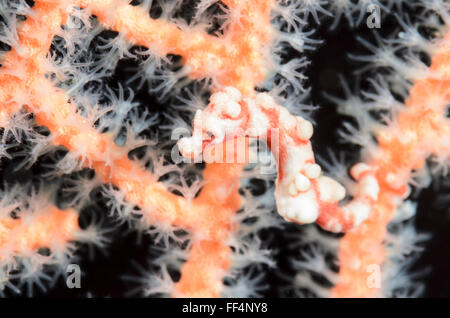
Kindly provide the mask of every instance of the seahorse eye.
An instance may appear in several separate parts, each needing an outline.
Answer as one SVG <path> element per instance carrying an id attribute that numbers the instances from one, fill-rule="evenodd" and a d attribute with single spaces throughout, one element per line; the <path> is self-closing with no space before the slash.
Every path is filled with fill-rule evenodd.
<path id="1" fill-rule="evenodd" d="M 214 137 L 214 133 L 211 131 L 207 130 L 206 132 L 205 130 L 205 135 L 206 135 L 208 139 L 210 139 Z"/>

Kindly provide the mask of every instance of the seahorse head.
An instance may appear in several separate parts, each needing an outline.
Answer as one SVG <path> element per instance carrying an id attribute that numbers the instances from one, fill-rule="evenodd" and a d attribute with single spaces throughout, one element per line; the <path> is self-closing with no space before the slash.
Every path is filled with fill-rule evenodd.
<path id="1" fill-rule="evenodd" d="M 209 105 L 203 110 L 198 110 L 195 115 L 193 122 L 193 133 L 191 137 L 185 137 L 180 139 L 178 144 L 181 154 L 186 157 L 195 157 L 202 153 L 206 147 L 218 144 L 224 142 L 225 140 L 245 135 L 245 124 L 248 120 L 248 116 L 245 103 L 242 99 L 241 93 L 235 88 L 231 87 L 227 87 L 222 90 L 213 94 L 210 99 Z"/>

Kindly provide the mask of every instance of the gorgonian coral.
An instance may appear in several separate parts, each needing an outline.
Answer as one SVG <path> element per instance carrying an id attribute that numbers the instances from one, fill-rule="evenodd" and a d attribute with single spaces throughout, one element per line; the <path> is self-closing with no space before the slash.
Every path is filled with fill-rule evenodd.
<path id="1" fill-rule="evenodd" d="M 430 176 L 448 171 L 450 129 L 448 122 L 450 48 L 447 29 L 450 22 L 449 3 L 441 0 L 407 1 L 296 1 L 206 0 L 198 1 L 52 0 L 0 1 L 2 55 L 0 73 L 0 115 L 3 188 L 0 215 L 0 289 L 19 293 L 26 284 L 30 293 L 34 283 L 44 290 L 72 265 L 81 263 L 77 247 L 85 243 L 103 250 L 127 228 L 152 243 L 150 270 L 126 279 L 140 283 L 139 291 L 146 295 L 194 296 L 199 297 L 260 295 L 269 290 L 271 295 L 304 295 L 309 290 L 319 296 L 387 296 L 417 294 L 421 289 L 408 274 L 409 257 L 427 236 L 416 234 L 407 221 L 416 213 L 410 188 L 428 185 Z M 316 49 L 328 45 L 313 33 L 317 27 L 332 34 L 338 28 L 349 28 L 348 35 L 364 30 L 364 35 L 374 34 L 375 43 L 358 36 L 365 53 L 346 52 L 363 65 L 356 73 L 366 79 L 340 78 L 345 98 L 324 92 L 342 116 L 341 138 L 362 148 L 362 153 L 346 163 L 316 159 L 327 148 L 321 133 L 329 123 L 321 119 L 311 101 L 307 74 Z M 290 243 L 276 255 L 270 233 Z M 348 232 L 342 237 L 324 233 L 308 223 L 316 223 L 330 232 Z M 348 82 L 361 83 L 355 95 L 348 86 Z M 264 273 L 277 273 L 277 278 L 265 283 Z M 340 153 L 336 145 L 330 151 Z"/>

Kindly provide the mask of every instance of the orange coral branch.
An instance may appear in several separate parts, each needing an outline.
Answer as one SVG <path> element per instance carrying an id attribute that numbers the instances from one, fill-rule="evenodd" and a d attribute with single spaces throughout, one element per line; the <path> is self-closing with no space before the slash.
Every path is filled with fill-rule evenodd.
<path id="1" fill-rule="evenodd" d="M 21 42 L 25 49 L 34 53 L 31 57 L 23 57 L 13 50 L 7 58 L 5 73 L 8 71 L 8 63 L 15 59 L 17 63 L 28 65 L 24 75 L 27 80 L 24 94 L 28 94 L 28 102 L 30 110 L 34 112 L 37 123 L 49 128 L 53 135 L 55 144 L 65 146 L 68 150 L 77 152 L 80 146 L 84 146 L 83 155 L 85 165 L 95 168 L 104 182 L 111 182 L 127 192 L 129 199 L 132 203 L 158 211 L 166 211 L 158 217 L 173 221 L 176 225 L 189 227 L 192 218 L 188 217 L 189 210 L 182 208 L 189 204 L 185 199 L 170 193 L 162 184 L 158 183 L 151 173 L 141 168 L 139 164 L 128 159 L 124 149 L 115 145 L 113 140 L 108 135 L 98 133 L 85 118 L 77 114 L 73 105 L 67 102 L 69 98 L 62 90 L 55 88 L 49 80 L 43 78 L 46 70 L 42 68 L 43 61 L 52 41 L 33 42 L 30 36 L 31 32 L 20 32 Z M 23 82 L 15 76 L 2 73 L 0 79 L 3 105 L 11 106 L 2 108 L 5 116 L 19 109 L 21 105 L 13 100 L 12 88 L 23 88 Z M 51 18 L 59 28 L 60 24 L 69 15 L 42 2 L 37 2 L 35 8 L 38 14 Z M 45 30 L 46 22 L 38 19 L 26 21 L 23 25 L 23 30 L 35 29 L 38 33 Z M 56 27 L 47 31 L 57 33 Z M 110 154 L 106 163 L 104 153 Z M 48 39 L 52 39 L 51 35 L 46 37 Z"/>
<path id="2" fill-rule="evenodd" d="M 0 249 L 6 248 L 19 257 L 43 247 L 47 247 L 55 245 L 64 246 L 70 241 L 76 239 L 76 234 L 80 229 L 78 225 L 78 214 L 72 210 L 61 210 L 55 207 L 49 207 L 47 211 L 33 211 L 39 215 L 32 217 L 32 223 L 25 222 L 23 218 L 15 219 L 9 217 L 4 219 L 0 219 Z M 2 260 L 2 255 L 0 255 L 0 260 Z"/>
<path id="3" fill-rule="evenodd" d="M 0 116 L 0 120 L 7 120 L 10 114 L 18 110 L 25 104 L 29 102 L 26 89 L 26 84 L 42 78 L 47 70 L 45 69 L 46 63 L 46 57 L 55 34 L 57 34 L 63 24 L 65 24 L 70 12 L 64 12 L 63 8 L 50 3 L 40 1 L 35 4 L 33 9 L 36 13 L 34 19 L 30 17 L 22 23 L 18 31 L 19 43 L 19 49 L 13 48 L 1 57 L 2 64 L 0 76 L 0 103 L 2 106 Z"/>
<path id="4" fill-rule="evenodd" d="M 131 203 L 136 204 L 151 212 L 146 214 L 148 221 L 162 220 L 195 231 L 200 241 L 196 242 L 191 253 L 196 260 L 199 246 L 213 252 L 221 251 L 222 259 L 228 259 L 230 251 L 223 243 L 231 231 L 230 216 L 241 206 L 241 198 L 237 191 L 239 187 L 238 177 L 243 165 L 207 165 L 204 177 L 207 184 L 199 197 L 192 202 L 171 193 L 150 173 L 128 158 L 124 150 L 114 144 L 113 139 L 106 135 L 98 133 L 84 118 L 76 114 L 74 106 L 67 102 L 68 98 L 64 92 L 56 88 L 45 77 L 45 56 L 50 46 L 53 35 L 67 18 L 69 13 L 40 1 L 33 8 L 38 13 L 37 18 L 27 20 L 23 25 L 19 37 L 24 49 L 31 54 L 25 55 L 13 50 L 7 56 L 4 71 L 0 78 L 1 89 L 0 98 L 3 106 L 2 119 L 6 120 L 9 115 L 20 108 L 22 100 L 17 100 L 18 89 L 25 97 L 27 107 L 34 112 L 37 123 L 46 126 L 52 133 L 54 144 L 65 146 L 69 150 L 81 155 L 84 165 L 94 168 L 104 182 L 111 182 L 123 190 Z M 224 270 L 229 266 L 229 262 L 201 262 L 189 260 L 185 272 L 212 272 L 204 276 L 207 281 L 198 280 L 195 284 L 191 277 L 186 274 L 182 276 L 179 291 L 186 295 L 218 296 L 218 289 L 221 277 L 217 275 L 215 284 L 211 285 L 209 281 L 219 269 Z M 46 35 L 38 38 L 47 39 L 42 41 L 35 41 L 30 30 Z M 18 69 L 11 67 L 17 63 L 25 66 L 22 75 L 14 72 Z M 47 20 L 39 20 L 40 15 L 52 19 L 53 28 L 47 28 Z M 215 193 L 219 189 L 228 189 L 219 201 Z M 199 290 L 186 289 L 185 284 L 199 287 Z M 223 246 L 220 250 L 210 246 Z M 16 94 L 10 93 L 16 88 Z M 222 175 L 227 178 L 217 178 Z"/>
<path id="5" fill-rule="evenodd" d="M 375 210 L 361 226 L 348 234 L 340 241 L 339 255 L 340 267 L 339 282 L 334 288 L 332 293 L 333 297 L 373 297 L 379 295 L 380 290 L 376 287 L 370 287 L 367 282 L 369 274 L 368 266 L 375 264 L 381 266 L 385 259 L 385 255 L 382 243 L 386 235 L 386 226 L 391 220 L 399 204 L 408 193 L 408 184 L 412 171 L 423 167 L 425 160 L 430 154 L 449 153 L 450 147 L 448 140 L 450 129 L 450 122 L 444 115 L 445 108 L 450 98 L 450 47 L 449 43 L 450 33 L 447 33 L 438 52 L 433 57 L 430 69 L 430 76 L 415 83 L 410 92 L 410 96 L 404 109 L 398 114 L 396 119 L 393 123 L 378 134 L 379 149 L 375 157 L 371 159 L 370 165 L 378 170 L 376 176 L 380 186 L 380 194 L 375 206 Z"/>
<path id="6" fill-rule="evenodd" d="M 182 271 L 182 278 L 177 284 L 173 296 L 177 296 L 186 297 L 187 294 L 191 297 L 220 297 L 223 275 L 230 266 L 230 256 L 231 252 L 229 247 L 221 241 L 201 241 L 194 244 L 189 254 L 189 259 L 184 265 Z"/>
<path id="7" fill-rule="evenodd" d="M 91 10 L 106 28 L 115 30 L 123 34 L 132 43 L 150 48 L 162 58 L 168 54 L 174 54 L 182 56 L 183 62 L 189 69 L 190 76 L 194 79 L 201 79 L 209 76 L 215 79 L 218 87 L 233 86 L 239 89 L 246 94 L 253 94 L 255 85 L 262 83 L 266 76 L 268 57 L 267 52 L 268 45 L 272 38 L 270 20 L 270 12 L 275 1 L 253 1 L 249 0 L 229 1 L 223 2 L 235 9 L 238 5 L 240 9 L 238 21 L 233 21 L 223 37 L 212 36 L 201 30 L 191 28 L 186 32 L 169 22 L 160 19 L 156 20 L 150 18 L 149 13 L 139 8 L 114 0 L 77 0 L 76 3 Z"/>

